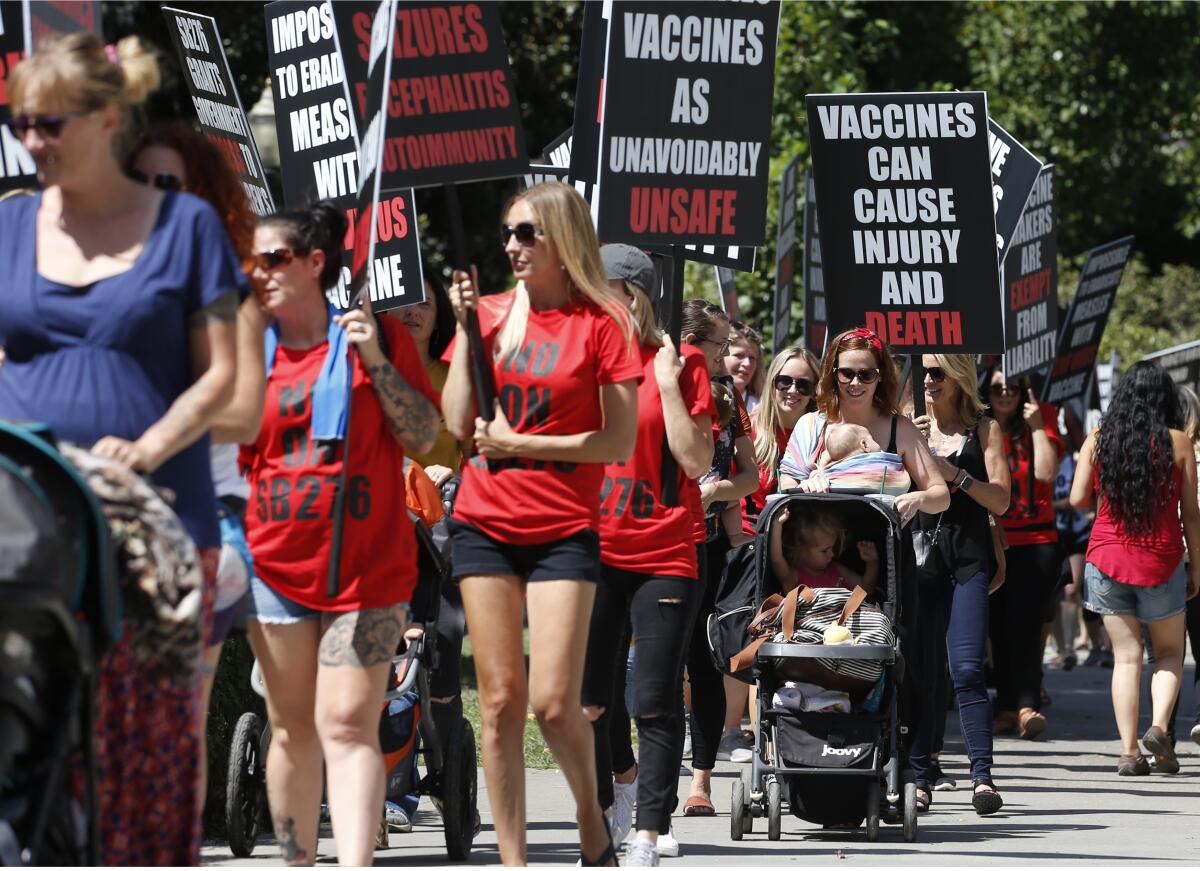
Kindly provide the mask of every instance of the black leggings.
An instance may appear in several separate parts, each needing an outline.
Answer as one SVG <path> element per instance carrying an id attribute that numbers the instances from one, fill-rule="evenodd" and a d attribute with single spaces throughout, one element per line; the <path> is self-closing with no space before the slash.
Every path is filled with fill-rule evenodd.
<path id="1" fill-rule="evenodd" d="M 1061 552 L 1057 543 L 1012 546 L 1006 553 L 1005 584 L 991 597 L 989 622 L 994 674 L 997 690 L 997 711 L 1018 711 L 1024 708 L 1039 709 L 1042 680 L 1043 627 L 1046 608 L 1058 586 Z"/>
<path id="2" fill-rule="evenodd" d="M 693 624 L 686 662 L 689 682 L 691 686 L 691 704 L 692 768 L 702 770 L 713 770 L 725 718 L 725 701 L 723 676 L 713 663 L 707 640 L 707 623 L 709 615 L 715 612 L 715 599 L 723 575 L 730 546 L 723 532 L 704 545 L 706 567 L 705 576 L 700 579 L 702 584 L 700 602 Z"/>
<path id="3" fill-rule="evenodd" d="M 583 704 L 604 707 L 605 711 L 593 724 L 599 801 L 605 809 L 614 803 L 611 773 L 613 768 L 610 717 L 615 711 L 616 670 L 625 671 L 628 646 L 621 647 L 626 622 L 630 620 L 637 647 L 633 672 L 633 692 L 639 741 L 639 772 L 637 798 L 637 829 L 666 831 L 677 790 L 676 748 L 683 728 L 679 720 L 679 680 L 688 629 L 692 622 L 698 583 L 693 579 L 639 574 L 602 565 L 602 580 L 597 588 L 589 632 L 583 687 Z"/>
<path id="4" fill-rule="evenodd" d="M 613 702 L 608 712 L 612 772 L 613 776 L 629 771 L 637 763 L 632 744 L 630 713 L 626 704 L 627 676 L 627 657 L 632 639 L 632 628 L 630 621 L 626 621 L 626 628 L 617 649 L 618 660 L 614 676 Z M 608 775 L 598 770 L 597 775 L 602 778 Z M 625 652 L 626 660 L 621 659 L 622 652 Z"/>

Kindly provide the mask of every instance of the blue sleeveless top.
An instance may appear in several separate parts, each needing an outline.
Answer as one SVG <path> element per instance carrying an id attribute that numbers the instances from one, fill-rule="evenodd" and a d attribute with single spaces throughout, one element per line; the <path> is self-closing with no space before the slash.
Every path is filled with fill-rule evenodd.
<path id="1" fill-rule="evenodd" d="M 13 198 L 0 204 L 0 344 L 7 355 L 0 369 L 0 418 L 45 422 L 59 439 L 88 448 L 107 434 L 136 441 L 193 382 L 188 339 L 188 317 L 236 287 L 244 296 L 248 284 L 216 212 L 205 201 L 188 194 L 167 193 L 143 251 L 127 271 L 82 287 L 67 286 L 44 278 L 36 269 L 36 218 L 42 195 Z M 209 436 L 205 436 L 167 461 L 151 476 L 153 483 L 175 493 L 174 509 L 198 547 L 219 547 L 220 538 L 209 458 Z"/>

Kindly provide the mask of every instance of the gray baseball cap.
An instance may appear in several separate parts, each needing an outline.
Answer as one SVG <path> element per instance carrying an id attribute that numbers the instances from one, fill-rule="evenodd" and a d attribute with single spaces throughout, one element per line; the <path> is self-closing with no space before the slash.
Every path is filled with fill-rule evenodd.
<path id="1" fill-rule="evenodd" d="M 636 247 L 626 244 L 615 243 L 602 246 L 600 250 L 607 279 L 620 279 L 628 281 L 649 294 L 653 292 L 655 281 L 654 268 L 650 257 Z"/>

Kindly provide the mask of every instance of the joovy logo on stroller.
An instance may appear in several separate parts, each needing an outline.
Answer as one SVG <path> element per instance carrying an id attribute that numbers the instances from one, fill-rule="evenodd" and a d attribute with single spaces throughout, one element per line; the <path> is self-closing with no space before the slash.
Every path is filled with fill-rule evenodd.
<path id="1" fill-rule="evenodd" d="M 856 755 L 858 751 L 853 748 L 834 748 L 825 743 L 821 755 L 822 757 L 831 755 L 836 756 L 852 756 Z"/>

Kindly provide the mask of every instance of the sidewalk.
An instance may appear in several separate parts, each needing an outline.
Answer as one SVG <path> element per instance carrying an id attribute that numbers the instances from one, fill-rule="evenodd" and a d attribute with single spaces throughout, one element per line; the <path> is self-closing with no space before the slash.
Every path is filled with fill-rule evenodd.
<path id="1" fill-rule="evenodd" d="M 684 852 L 679 859 L 664 859 L 662 865 L 894 865 L 1068 864 L 1101 865 L 1132 859 L 1142 863 L 1200 864 L 1200 748 L 1186 739 L 1190 722 L 1181 717 L 1180 775 L 1119 779 L 1114 771 L 1119 750 L 1109 695 L 1110 670 L 1078 668 L 1068 673 L 1048 670 L 1046 686 L 1055 703 L 1046 710 L 1050 728 L 1035 742 L 1003 737 L 996 740 L 994 777 L 1005 798 L 1006 808 L 991 818 L 979 818 L 971 808 L 969 778 L 955 714 L 950 716 L 943 768 L 960 783 L 957 791 L 936 793 L 931 812 L 922 816 L 917 843 L 904 844 L 898 826 L 883 826 L 878 844 L 868 844 L 862 832 L 827 834 L 808 823 L 785 814 L 781 841 L 767 841 L 765 819 L 755 819 L 755 830 L 738 844 L 730 840 L 728 813 L 731 785 L 739 767 L 721 762 L 713 777 L 717 818 L 676 818 L 676 834 Z M 571 797 L 558 771 L 527 771 L 530 864 L 574 864 L 578 856 Z M 423 800 L 412 834 L 391 834 L 391 848 L 376 853 L 376 865 L 447 865 L 438 814 Z M 263 838 L 251 859 L 234 861 L 223 843 L 204 847 L 204 862 L 215 865 L 281 865 L 274 842 Z M 480 805 L 484 827 L 475 845 L 471 864 L 495 864 L 499 861 L 481 770 Z M 333 842 L 323 837 L 319 849 L 321 864 L 334 863 Z M 1188 664 L 1184 682 L 1184 710 L 1191 702 L 1192 665 Z M 688 779 L 680 778 L 681 798 L 686 796 Z"/>

